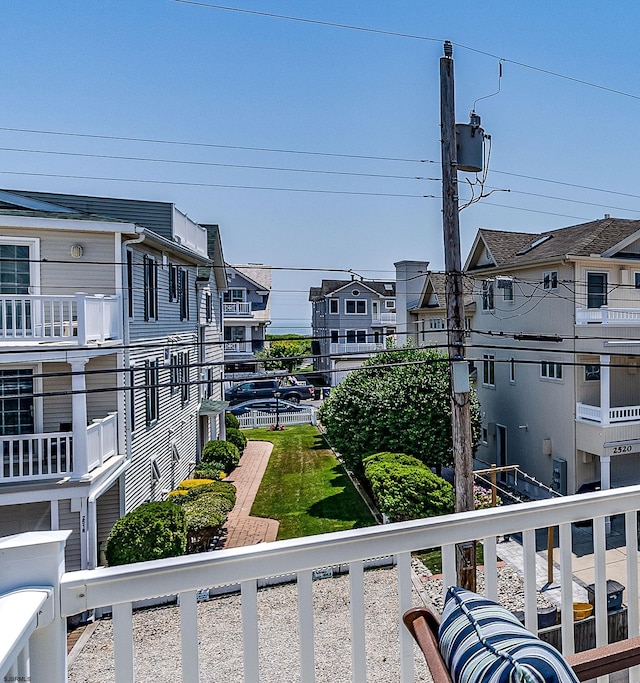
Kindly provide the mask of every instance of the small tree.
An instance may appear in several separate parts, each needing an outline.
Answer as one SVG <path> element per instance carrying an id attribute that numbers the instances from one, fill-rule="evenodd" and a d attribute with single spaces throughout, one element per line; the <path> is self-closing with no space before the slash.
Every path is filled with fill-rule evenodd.
<path id="1" fill-rule="evenodd" d="M 266 362 L 264 364 L 266 370 L 285 370 L 291 373 L 295 371 L 311 354 L 311 340 L 303 335 L 293 334 L 288 334 L 284 335 L 267 335 L 265 339 L 269 342 L 269 347 L 255 355 Z"/>
<path id="2" fill-rule="evenodd" d="M 225 423 L 226 429 L 239 429 L 240 425 L 239 421 L 236 415 L 227 411 L 225 414 Z"/>
<path id="3" fill-rule="evenodd" d="M 112 566 L 183 555 L 186 548 L 186 522 L 183 510 L 171 501 L 153 502 L 143 504 L 117 521 L 114 525 L 107 539 L 105 554 L 108 564 Z"/>
<path id="4" fill-rule="evenodd" d="M 329 439 L 353 470 L 362 472 L 362 458 L 370 454 L 384 451 L 408 453 L 431 467 L 452 464 L 451 416 L 448 359 L 436 350 L 422 350 L 406 347 L 400 349 L 390 348 L 376 355 L 366 362 L 361 369 L 351 372 L 330 394 L 321 407 L 319 415 Z M 480 423 L 478 402 L 473 389 L 470 395 L 474 443 L 478 440 Z"/>
<path id="5" fill-rule="evenodd" d="M 243 453 L 247 443 L 247 439 L 244 433 L 243 433 L 238 429 L 227 429 L 226 436 L 226 440 L 230 443 L 234 444 L 237 448 L 241 455 Z"/>

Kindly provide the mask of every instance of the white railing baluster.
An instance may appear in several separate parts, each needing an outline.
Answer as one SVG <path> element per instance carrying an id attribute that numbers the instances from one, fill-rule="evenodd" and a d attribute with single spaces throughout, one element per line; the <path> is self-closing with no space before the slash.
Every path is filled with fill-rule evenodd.
<path id="1" fill-rule="evenodd" d="M 559 525 L 560 572 L 561 598 L 561 611 L 562 615 L 571 615 L 571 621 L 563 617 L 562 629 L 561 633 L 562 639 L 562 652 L 565 654 L 573 654 L 575 650 L 573 620 L 573 584 L 572 561 L 572 537 L 571 524 L 565 523 Z"/>
<path id="2" fill-rule="evenodd" d="M 450 586 L 456 585 L 457 581 L 456 564 L 456 547 L 452 544 L 448 544 L 441 547 L 441 553 L 443 576 L 443 600 L 446 593 L 446 589 Z"/>
<path id="3" fill-rule="evenodd" d="M 397 554 L 398 593 L 399 609 L 398 622 L 400 626 L 400 644 L 401 678 L 402 683 L 411 683 L 414 679 L 414 647 L 413 640 L 408 631 L 402 624 L 402 616 L 407 609 L 411 608 L 412 604 L 411 557 L 411 554 L 409 552 Z"/>
<path id="4" fill-rule="evenodd" d="M 362 562 L 352 562 L 349 566 L 350 594 L 350 611 L 352 658 L 352 679 L 354 683 L 366 683 L 367 678 L 366 661 L 365 632 L 363 627 L 365 623 L 364 582 L 364 568 Z"/>
<path id="5" fill-rule="evenodd" d="M 199 661 L 197 607 L 197 595 L 196 591 L 187 591 L 179 593 L 182 672 L 182 683 L 198 683 L 199 679 Z"/>
<path id="6" fill-rule="evenodd" d="M 627 583 L 626 587 L 627 603 L 628 636 L 632 637 L 640 634 L 639 604 L 637 597 L 633 599 L 629 596 L 638 596 L 638 549 L 637 542 L 638 534 L 637 513 L 633 511 L 625 512 L 625 527 L 627 568 Z M 629 683 L 640 683 L 640 665 L 629 669 Z"/>
<path id="7" fill-rule="evenodd" d="M 536 548 L 535 529 L 529 529 L 523 532 L 523 552 L 524 574 L 524 601 L 525 623 L 526 628 L 537 634 L 537 630 L 536 565 Z"/>
<path id="8" fill-rule="evenodd" d="M 485 595 L 487 598 L 495 601 L 498 597 L 497 580 L 497 544 L 495 535 L 483 539 L 484 568 L 485 586 Z"/>
<path id="9" fill-rule="evenodd" d="M 607 597 L 606 574 L 606 517 L 598 517 L 593 520 L 593 545 L 594 551 L 595 589 L 596 646 L 607 644 L 608 623 L 607 625 Z"/>
<path id="10" fill-rule="evenodd" d="M 115 676 L 116 683 L 134 683 L 135 679 L 134 660 L 133 633 L 132 610 L 132 603 L 129 602 L 113 605 L 114 658 Z"/>
<path id="11" fill-rule="evenodd" d="M 314 625 L 312 579 L 312 572 L 307 570 L 297 573 L 298 615 L 298 624 L 300 647 L 301 683 L 313 683 L 315 679 L 315 640 Z"/>
<path id="12" fill-rule="evenodd" d="M 242 609 L 242 624 L 244 659 L 244 680 L 258 683 L 260 679 L 259 670 L 259 650 L 258 645 L 259 641 L 258 626 L 257 597 L 257 582 L 254 580 L 241 582 L 241 587 Z"/>

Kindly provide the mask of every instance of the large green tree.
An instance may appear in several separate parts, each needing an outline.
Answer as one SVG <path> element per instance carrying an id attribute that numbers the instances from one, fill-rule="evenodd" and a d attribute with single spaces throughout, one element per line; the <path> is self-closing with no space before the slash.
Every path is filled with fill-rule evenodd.
<path id="1" fill-rule="evenodd" d="M 266 370 L 286 370 L 289 372 L 293 372 L 302 365 L 311 354 L 311 342 L 310 338 L 297 334 L 275 335 L 270 334 L 265 337 L 270 346 L 256 355 L 265 361 L 264 365 Z"/>
<path id="2" fill-rule="evenodd" d="M 452 464 L 452 452 L 451 416 L 448 359 L 436 349 L 425 350 L 406 347 L 388 349 L 367 360 L 362 368 L 351 373 L 334 389 L 322 405 L 319 415 L 330 441 L 341 454 L 349 467 L 358 472 L 362 472 L 362 459 L 370 454 L 386 451 L 412 455 L 431 467 Z M 476 394 L 472 388 L 470 396 L 474 445 L 478 440 L 480 420 Z"/>

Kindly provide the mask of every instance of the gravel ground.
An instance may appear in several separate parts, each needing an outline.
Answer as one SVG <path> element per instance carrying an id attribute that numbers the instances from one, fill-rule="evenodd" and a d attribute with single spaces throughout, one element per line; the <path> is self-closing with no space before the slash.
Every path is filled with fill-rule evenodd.
<path id="1" fill-rule="evenodd" d="M 294 584 L 260 590 L 258 598 L 261 683 L 299 683 L 299 642 L 297 630 L 297 590 Z M 349 617 L 349 582 L 348 575 L 315 581 L 313 587 L 316 670 L 316 683 L 345 683 L 351 680 Z M 397 582 L 395 569 L 378 569 L 365 572 L 365 625 L 368 679 L 377 683 L 397 683 L 400 678 Z M 200 603 L 198 609 L 199 645 L 201 679 L 211 683 L 243 683 L 240 595 L 231 595 Z M 138 611 L 134 615 L 134 648 L 136 680 L 142 683 L 176 682 L 181 680 L 179 620 L 178 608 L 173 606 Z M 101 621 L 69 671 L 69 683 L 109 683 L 114 680 L 112 626 L 110 618 Z M 416 682 L 427 682 L 431 680 L 419 652 L 416 647 Z M 420 603 L 414 595 L 415 605 Z"/>

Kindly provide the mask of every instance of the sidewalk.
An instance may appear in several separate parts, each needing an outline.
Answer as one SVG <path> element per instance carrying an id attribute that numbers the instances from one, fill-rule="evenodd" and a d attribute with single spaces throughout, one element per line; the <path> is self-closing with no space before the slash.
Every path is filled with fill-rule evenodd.
<path id="1" fill-rule="evenodd" d="M 231 548 L 244 546 L 276 540 L 279 524 L 278 520 L 250 516 L 250 512 L 273 448 L 273 443 L 257 441 L 249 441 L 236 469 L 231 472 L 226 480 L 232 482 L 236 487 L 236 504 L 230 513 L 222 530 L 223 548 Z"/>

